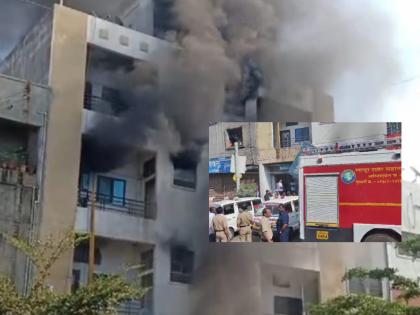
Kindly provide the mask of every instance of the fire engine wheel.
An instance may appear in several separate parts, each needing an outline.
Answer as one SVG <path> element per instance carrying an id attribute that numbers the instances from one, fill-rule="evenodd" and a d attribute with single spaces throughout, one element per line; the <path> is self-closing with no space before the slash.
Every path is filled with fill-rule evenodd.
<path id="1" fill-rule="evenodd" d="M 364 239 L 364 242 L 396 242 L 399 241 L 392 236 L 387 234 L 381 233 L 377 233 L 369 235 Z"/>

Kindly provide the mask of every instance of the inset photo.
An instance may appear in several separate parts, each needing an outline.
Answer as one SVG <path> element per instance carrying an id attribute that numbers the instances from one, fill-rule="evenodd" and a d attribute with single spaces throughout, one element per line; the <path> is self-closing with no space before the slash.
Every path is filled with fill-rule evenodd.
<path id="1" fill-rule="evenodd" d="M 218 122 L 209 125 L 209 242 L 390 242 L 401 242 L 401 143 L 401 122 L 359 123 L 283 122 Z"/>

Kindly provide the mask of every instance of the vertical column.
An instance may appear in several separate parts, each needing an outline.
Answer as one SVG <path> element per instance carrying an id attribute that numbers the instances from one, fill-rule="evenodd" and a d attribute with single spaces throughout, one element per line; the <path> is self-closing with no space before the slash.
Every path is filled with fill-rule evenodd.
<path id="1" fill-rule="evenodd" d="M 55 5 L 54 10 L 50 68 L 50 84 L 53 94 L 48 120 L 47 135 L 47 142 L 45 155 L 42 194 L 42 209 L 40 223 L 40 235 L 41 239 L 46 237 L 52 233 L 56 234 L 73 228 L 76 214 L 79 168 L 81 144 L 81 133 L 87 49 L 87 15 L 63 6 Z M 67 251 L 53 267 L 49 282 L 53 289 L 59 291 L 69 290 L 71 283 L 72 251 Z"/>

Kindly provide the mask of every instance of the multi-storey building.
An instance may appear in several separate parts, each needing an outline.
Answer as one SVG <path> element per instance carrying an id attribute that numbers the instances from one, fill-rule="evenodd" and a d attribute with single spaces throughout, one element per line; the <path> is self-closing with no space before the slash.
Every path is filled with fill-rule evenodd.
<path id="1" fill-rule="evenodd" d="M 6 151 L 16 152 L 22 148 L 28 156 L 24 160 L 26 168 L 16 166 L 16 160 L 7 160 L 2 173 L 8 180 L 3 189 L 5 196 L 1 203 L 5 219 L 17 222 L 23 228 L 4 231 L 25 236 L 32 230 L 39 239 L 71 229 L 82 232 L 91 232 L 90 222 L 95 212 L 95 273 L 111 273 L 122 272 L 127 264 L 142 264 L 146 270 L 141 280 L 143 285 L 152 287 L 143 300 L 130 302 L 121 308 L 123 314 L 137 314 L 142 310 L 148 310 L 156 314 L 188 314 L 192 273 L 196 265 L 200 264 L 198 233 L 200 223 L 191 224 L 189 229 L 184 228 L 194 206 L 199 204 L 207 188 L 206 182 L 196 180 L 205 177 L 205 164 L 189 160 L 188 156 L 172 152 L 170 148 L 158 143 L 147 143 L 140 148 L 131 147 L 124 162 L 117 165 L 109 165 L 110 156 L 93 146 L 89 132 L 98 125 L 114 119 L 126 104 L 122 101 L 119 78 L 113 77 L 109 67 L 124 67 L 135 62 L 153 63 L 151 56 L 157 51 L 165 53 L 171 49 L 169 44 L 153 36 L 153 7 L 141 5 L 140 12 L 148 19 L 140 19 L 139 15 L 131 16 L 138 8 L 140 2 L 136 1 L 137 7 L 125 7 L 129 12 L 115 23 L 57 4 L 24 37 L 2 64 L 1 71 L 25 80 L 45 83 L 48 88 L 5 77 L 1 77 L 2 105 L 0 109 L 3 127 L 7 132 L 1 134 L 1 146 Z M 64 291 L 87 282 L 89 244 L 83 244 L 73 251 L 69 251 L 55 264 L 48 282 L 54 290 Z M 8 273 L 17 275 L 23 287 L 28 284 L 30 272 L 26 262 L 8 249 L 8 256 L 17 256 Z M 94 143 L 106 142 L 107 138 L 95 137 Z M 20 218 L 11 212 L 21 208 Z M 177 300 L 177 309 L 173 308 L 171 300 Z M 122 152 L 114 152 L 117 156 L 126 154 Z M 130 279 L 135 275 L 127 274 Z M 83 8 L 88 11 L 94 8 Z"/>

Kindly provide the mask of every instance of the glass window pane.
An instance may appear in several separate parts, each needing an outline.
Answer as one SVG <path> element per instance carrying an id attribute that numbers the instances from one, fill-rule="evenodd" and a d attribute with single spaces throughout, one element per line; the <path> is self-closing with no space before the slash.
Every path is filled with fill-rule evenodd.
<path id="1" fill-rule="evenodd" d="M 97 200 L 102 203 L 110 203 L 112 199 L 112 179 L 107 177 L 99 176 L 98 179 L 97 195 Z"/>
<path id="2" fill-rule="evenodd" d="M 112 203 L 116 205 L 122 206 L 124 205 L 125 193 L 125 181 L 121 180 L 115 180 L 114 178 L 113 185 L 113 194 Z"/>

